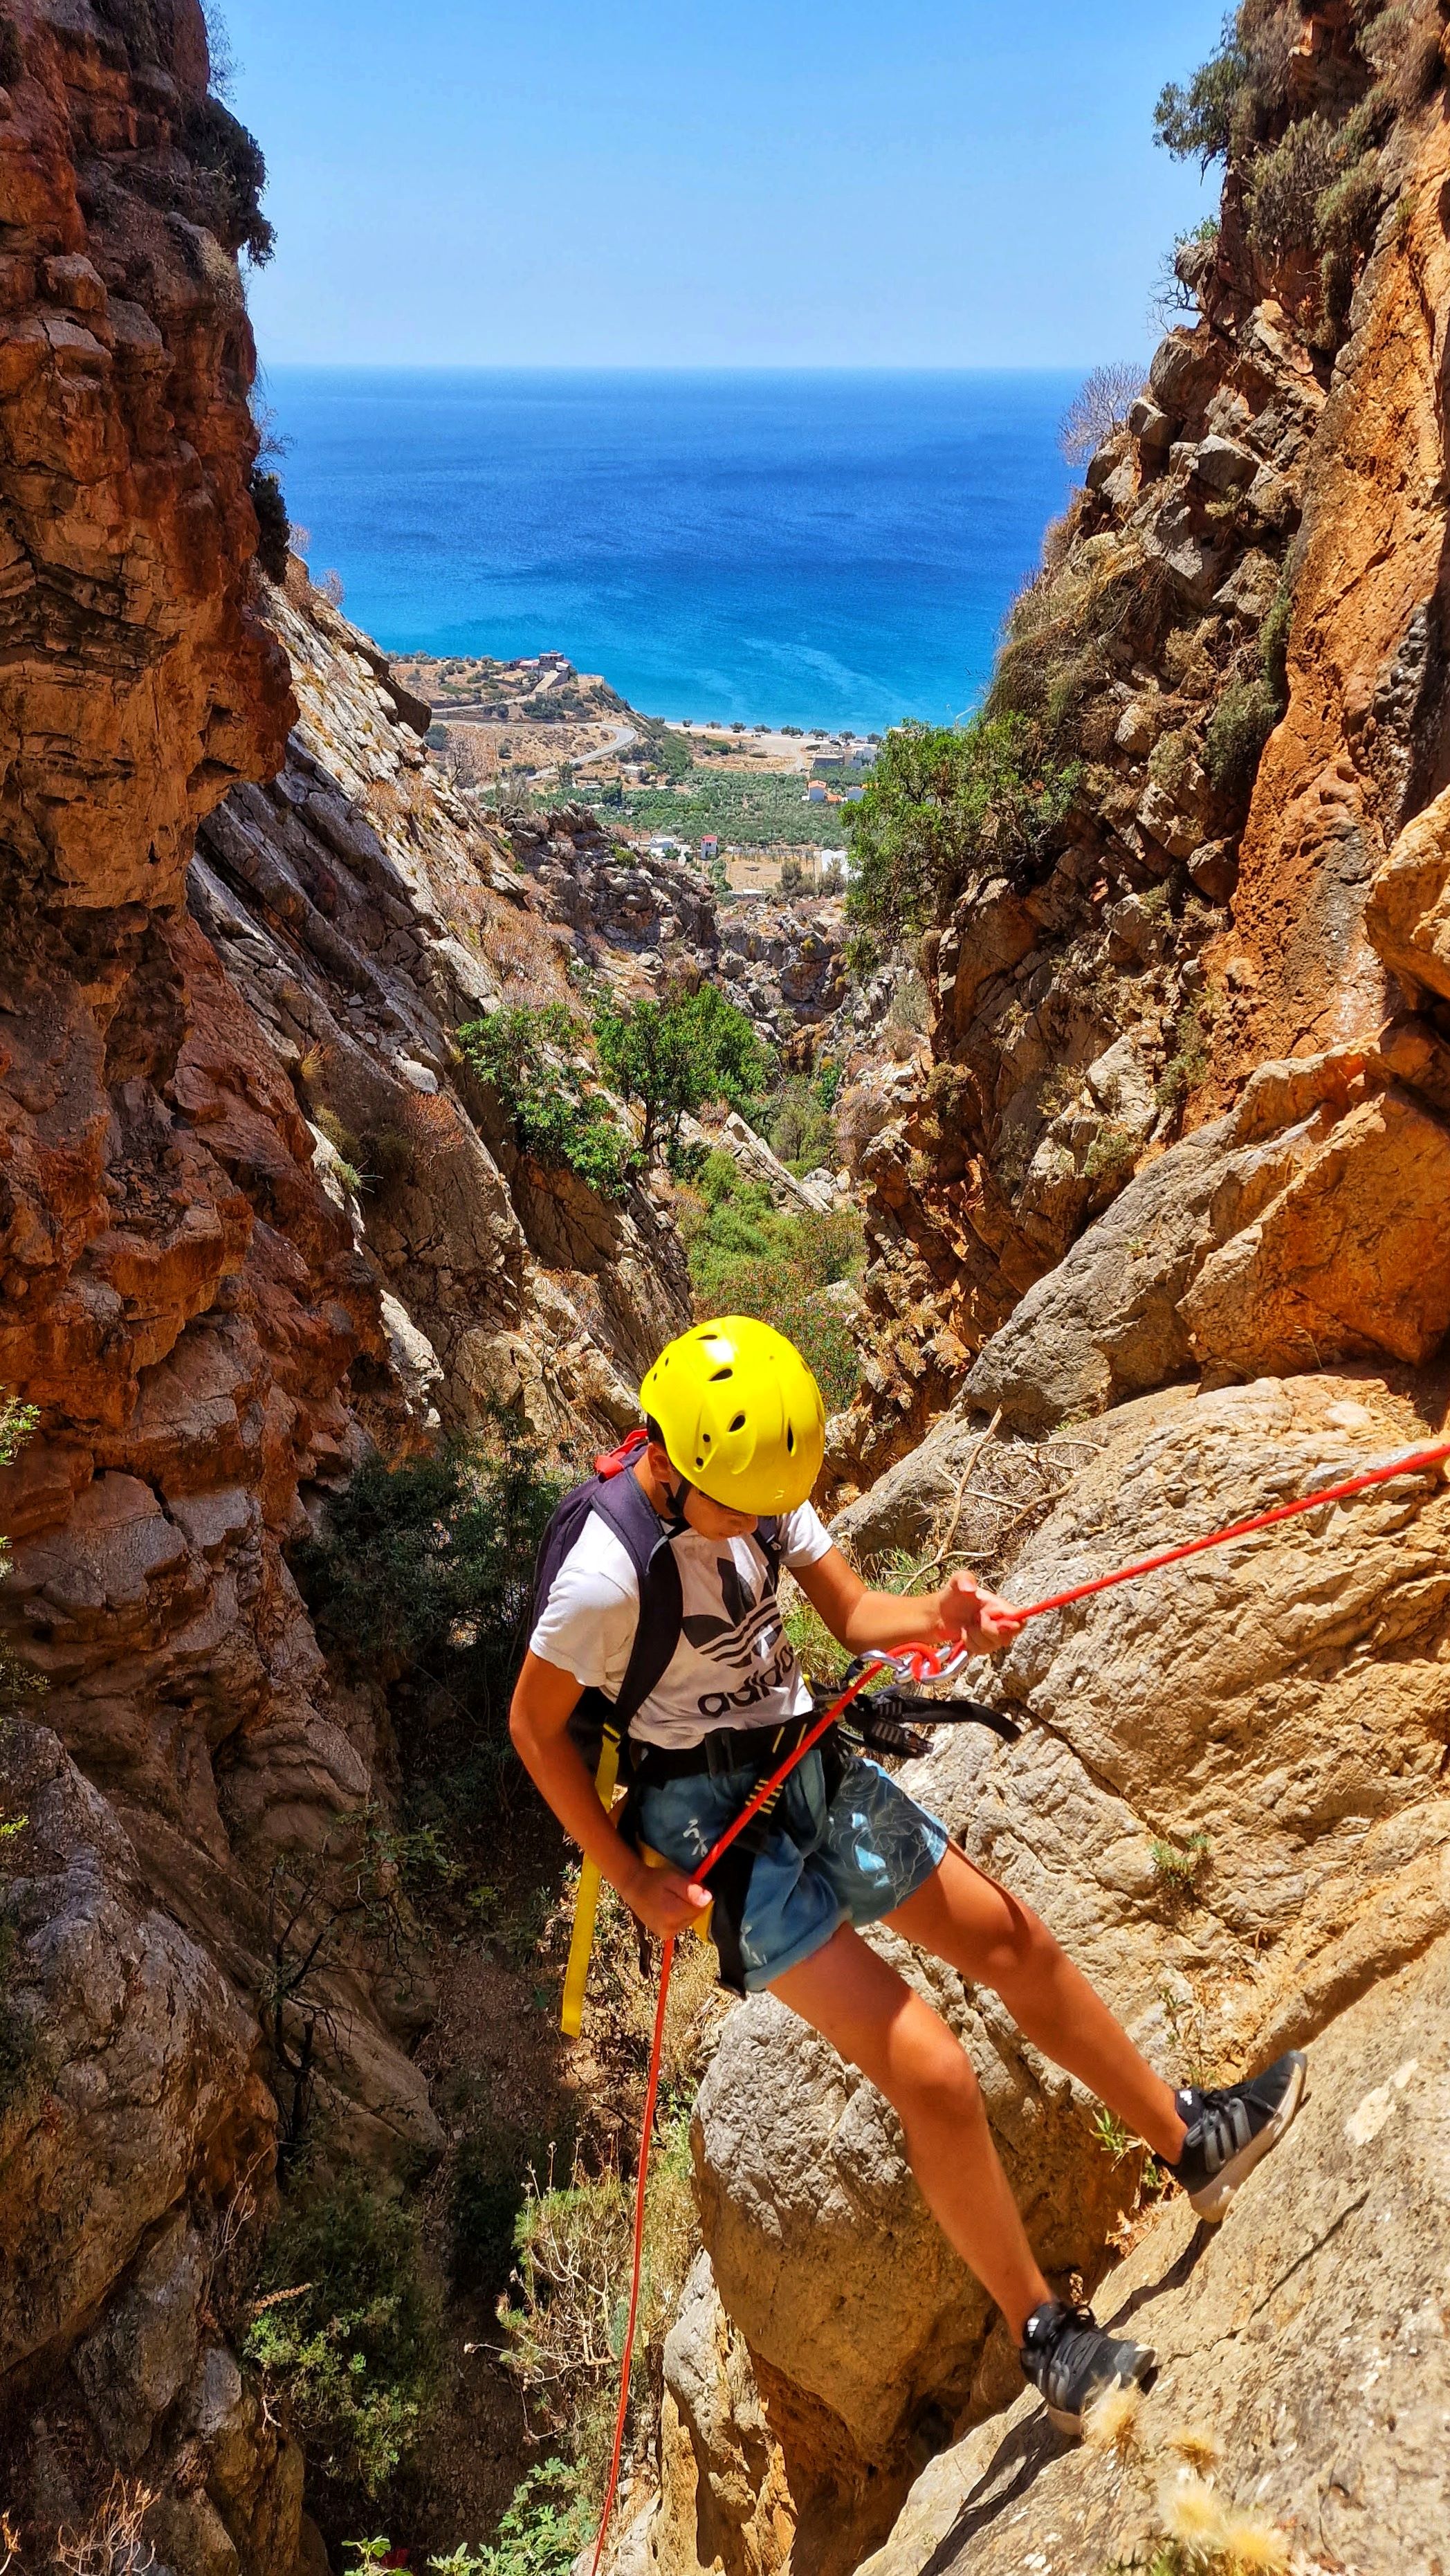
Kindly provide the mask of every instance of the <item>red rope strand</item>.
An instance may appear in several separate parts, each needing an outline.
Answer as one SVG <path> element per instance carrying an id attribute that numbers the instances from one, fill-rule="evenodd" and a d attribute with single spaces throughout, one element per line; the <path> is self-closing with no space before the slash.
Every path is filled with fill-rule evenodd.
<path id="1" fill-rule="evenodd" d="M 1381 1483 L 1450 1460 L 1450 1441 L 1395 1461 L 1199 1539 L 1168 1549 L 1104 1576 L 1083 1583 L 1025 1607 L 1017 1615 L 1025 1619 L 1059 1609 L 1192 1556 L 1226 1544 L 1329 1503 L 1351 1497 Z"/>
<path id="2" fill-rule="evenodd" d="M 1188 1558 L 1395 1479 L 1450 1460 L 1449 1440 L 1216 1532 L 1169 1549 L 1026 1606 L 1016 1614 L 1024 1621 L 1060 1609 Z M 610 2470 L 591 2571 L 598 2576 L 616 2494 L 622 2457 L 642 2269 L 648 2168 L 661 2065 L 665 2013 L 675 1950 L 674 1935 L 664 1940 L 635 2191 L 631 2288 Z M 701 1880 L 888 1659 L 883 1657 L 872 1660 L 811 1728 L 773 1774 L 760 1785 L 693 1874 Z M 930 1679 L 938 1650 L 909 1646 L 896 1652 L 912 1658 L 915 1679 Z"/>

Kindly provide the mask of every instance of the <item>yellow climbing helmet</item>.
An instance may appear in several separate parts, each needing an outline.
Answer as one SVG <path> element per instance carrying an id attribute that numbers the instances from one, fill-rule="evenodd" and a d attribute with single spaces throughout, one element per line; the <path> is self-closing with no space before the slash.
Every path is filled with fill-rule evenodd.
<path id="1" fill-rule="evenodd" d="M 792 1343 L 768 1325 L 748 1316 L 724 1316 L 699 1324 L 667 1344 L 643 1380 L 640 1398 L 677 1472 L 711 1499 L 729 1509 L 764 1517 L 790 1511 L 806 1500 L 820 1472 L 824 1454 L 825 1412 L 816 1379 Z"/>

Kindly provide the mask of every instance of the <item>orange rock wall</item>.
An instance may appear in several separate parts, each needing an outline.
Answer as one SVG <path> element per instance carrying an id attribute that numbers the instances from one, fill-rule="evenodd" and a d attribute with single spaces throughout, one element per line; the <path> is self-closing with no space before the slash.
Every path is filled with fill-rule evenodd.
<path id="1" fill-rule="evenodd" d="M 1362 928 L 1368 887 L 1408 814 L 1432 798 L 1450 777 L 1450 741 L 1442 708 L 1447 656 L 1443 579 L 1447 534 L 1445 365 L 1450 314 L 1450 259 L 1443 205 L 1450 174 L 1450 125 L 1438 107 L 1421 130 L 1397 225 L 1372 258 L 1356 300 L 1357 327 L 1338 358 L 1316 445 L 1297 557 L 1287 713 L 1266 747 L 1243 840 L 1232 928 L 1214 952 L 1210 971 L 1227 989 L 1223 1044 L 1202 1107 L 1228 1096 L 1257 1062 L 1370 1038 L 1395 1006 L 1395 991 Z"/>
<path id="2" fill-rule="evenodd" d="M 141 46 L 115 32 L 128 18 L 19 1 L 14 16 L 25 61 L 0 121 L 0 485 L 4 494 L 0 719 L 6 745 L 0 823 L 8 868 L 80 907 L 178 902 L 195 823 L 236 781 L 276 766 L 292 711 L 285 659 L 245 605 L 257 525 L 245 484 L 257 445 L 247 401 L 256 361 L 236 259 L 196 221 L 198 172 L 187 151 L 188 122 L 206 97 L 207 61 L 200 11 L 182 0 L 154 16 L 170 42 Z"/>

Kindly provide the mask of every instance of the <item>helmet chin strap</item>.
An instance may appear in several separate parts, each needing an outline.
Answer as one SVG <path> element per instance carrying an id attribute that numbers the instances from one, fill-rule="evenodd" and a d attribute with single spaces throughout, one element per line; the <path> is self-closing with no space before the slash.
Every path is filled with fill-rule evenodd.
<path id="1" fill-rule="evenodd" d="M 663 1481 L 664 1515 L 676 1529 L 688 1526 L 685 1515 L 685 1505 L 692 1488 L 690 1481 L 677 1469 L 665 1449 L 664 1453 L 671 1476 L 676 1482 Z"/>

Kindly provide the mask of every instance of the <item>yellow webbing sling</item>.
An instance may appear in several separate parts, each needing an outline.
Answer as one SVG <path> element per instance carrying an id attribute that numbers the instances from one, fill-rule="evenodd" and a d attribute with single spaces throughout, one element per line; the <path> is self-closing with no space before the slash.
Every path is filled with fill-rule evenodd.
<path id="1" fill-rule="evenodd" d="M 574 1912 L 571 1940 L 563 1988 L 560 2021 L 562 2033 L 572 2039 L 580 2034 L 583 2001 L 597 1915 L 601 1876 L 598 1866 L 586 1857 L 582 1862 Z M 615 1730 L 605 1727 L 594 1788 L 607 1815 L 610 1811 L 618 1775 L 620 1739 Z"/>
<path id="2" fill-rule="evenodd" d="M 596 1923 L 601 1877 L 598 1866 L 586 1858 L 581 1867 L 561 2002 L 560 2023 L 562 2034 L 573 2039 L 580 2034 L 583 2003 Z M 594 1787 L 606 1814 L 611 1811 L 619 1770 L 620 1739 L 617 1732 L 605 1727 Z M 701 1914 L 689 1928 L 701 1939 L 708 1939 L 713 1907 Z M 666 1857 L 642 1845 L 640 1854 L 650 1866 L 664 1868 L 672 1865 Z"/>

